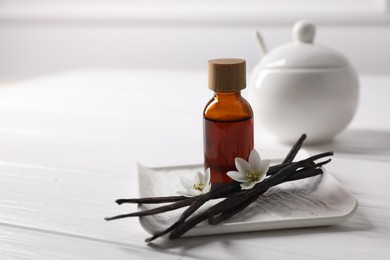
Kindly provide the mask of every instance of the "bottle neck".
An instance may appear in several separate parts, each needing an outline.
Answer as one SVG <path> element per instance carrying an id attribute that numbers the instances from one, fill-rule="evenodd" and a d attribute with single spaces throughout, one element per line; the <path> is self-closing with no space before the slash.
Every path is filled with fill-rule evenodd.
<path id="1" fill-rule="evenodd" d="M 214 98 L 218 100 L 219 101 L 232 101 L 236 100 L 241 99 L 241 91 L 235 91 L 233 92 L 214 92 Z"/>

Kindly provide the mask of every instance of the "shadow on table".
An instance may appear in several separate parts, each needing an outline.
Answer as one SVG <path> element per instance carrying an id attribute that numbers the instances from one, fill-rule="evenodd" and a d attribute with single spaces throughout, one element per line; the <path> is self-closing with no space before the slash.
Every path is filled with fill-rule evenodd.
<path id="1" fill-rule="evenodd" d="M 343 132 L 335 138 L 332 142 L 324 144 L 313 145 L 309 145 L 304 148 L 318 150 L 331 150 L 337 153 L 344 154 L 360 155 L 365 156 L 370 156 L 375 157 L 383 160 L 390 161 L 390 132 L 365 129 L 356 129 L 351 130 L 347 130 Z"/>

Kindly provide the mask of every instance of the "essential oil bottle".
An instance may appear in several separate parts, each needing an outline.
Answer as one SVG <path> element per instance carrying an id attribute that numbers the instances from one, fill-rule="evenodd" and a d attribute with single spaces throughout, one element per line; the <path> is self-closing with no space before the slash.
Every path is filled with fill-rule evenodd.
<path id="1" fill-rule="evenodd" d="M 226 183 L 232 181 L 226 174 L 228 171 L 237 170 L 235 166 L 235 158 L 240 157 L 247 160 L 254 145 L 253 112 L 250 105 L 241 95 L 241 90 L 246 87 L 246 62 L 242 59 L 215 59 L 208 61 L 208 88 L 214 91 L 214 96 L 207 104 L 204 110 L 203 116 L 204 148 L 204 163 L 205 169 L 210 168 L 211 172 L 211 184 L 217 184 Z"/>

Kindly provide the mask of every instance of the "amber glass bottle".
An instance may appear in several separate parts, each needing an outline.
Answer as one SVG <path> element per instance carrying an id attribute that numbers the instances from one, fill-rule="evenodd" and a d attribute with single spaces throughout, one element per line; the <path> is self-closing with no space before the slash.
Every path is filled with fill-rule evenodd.
<path id="1" fill-rule="evenodd" d="M 253 114 L 252 109 L 248 102 L 242 97 L 240 91 L 246 87 L 246 76 L 245 60 L 241 59 L 217 59 L 208 61 L 209 71 L 209 88 L 214 91 L 214 96 L 208 103 L 205 108 L 203 113 L 204 119 L 203 125 L 204 133 L 204 165 L 206 169 L 210 167 L 211 173 L 211 180 L 212 184 L 226 183 L 232 181 L 226 174 L 229 170 L 236 170 L 235 163 L 235 158 L 240 157 L 247 160 L 254 145 L 253 118 Z"/>

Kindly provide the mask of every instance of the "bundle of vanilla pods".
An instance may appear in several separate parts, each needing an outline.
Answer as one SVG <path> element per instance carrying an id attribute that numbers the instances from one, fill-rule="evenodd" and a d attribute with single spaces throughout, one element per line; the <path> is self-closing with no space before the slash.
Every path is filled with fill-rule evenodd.
<path id="1" fill-rule="evenodd" d="M 157 214 L 188 206 L 177 221 L 169 227 L 162 231 L 145 240 L 146 242 L 150 242 L 157 238 L 169 233 L 169 239 L 173 240 L 180 237 L 189 230 L 201 222 L 207 220 L 210 225 L 216 225 L 233 216 L 247 207 L 270 188 L 277 185 L 285 182 L 298 180 L 315 176 L 323 173 L 321 167 L 325 164 L 329 163 L 332 159 L 328 159 L 320 162 L 315 161 L 327 157 L 332 156 L 334 152 L 328 152 L 315 155 L 303 160 L 293 162 L 306 137 L 304 133 L 294 145 L 282 163 L 270 167 L 267 173 L 267 178 L 250 189 L 246 190 L 242 190 L 239 182 L 234 181 L 230 183 L 223 184 L 211 189 L 208 193 L 193 197 L 178 196 L 120 199 L 116 200 L 117 204 L 130 203 L 147 204 L 170 203 L 170 204 L 158 207 L 148 210 L 110 217 L 105 218 L 106 221 L 129 217 L 139 217 Z M 197 211 L 207 201 L 220 198 L 224 198 L 223 200 L 200 213 L 195 215 L 193 213 Z"/>

